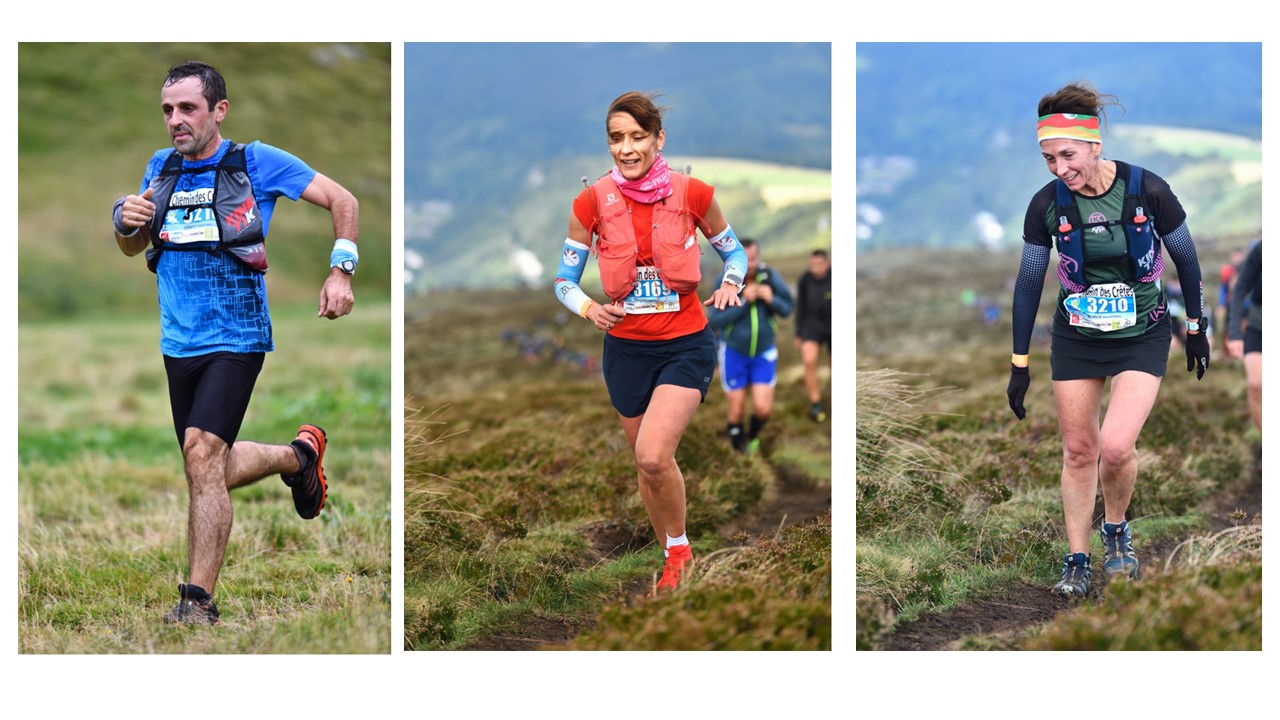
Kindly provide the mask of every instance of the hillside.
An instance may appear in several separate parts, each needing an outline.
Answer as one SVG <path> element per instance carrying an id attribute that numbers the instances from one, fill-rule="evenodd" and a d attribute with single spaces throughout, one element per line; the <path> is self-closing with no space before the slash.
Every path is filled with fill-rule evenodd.
<path id="1" fill-rule="evenodd" d="M 1261 224 L 1261 48 L 1260 44 L 1152 43 L 1126 47 L 1123 55 L 1104 44 L 932 44 L 858 43 L 857 185 L 859 250 L 905 244 L 950 247 L 978 245 L 1013 246 L 1020 240 L 1026 205 L 1032 194 L 1051 179 L 1035 146 L 1036 105 L 1040 97 L 1070 82 L 1083 80 L 1118 98 L 1122 106 L 1110 108 L 1103 129 L 1104 156 L 1142 165 L 1169 181 L 1188 211 L 1188 224 L 1195 236 L 1256 233 Z"/>
<path id="2" fill-rule="evenodd" d="M 391 57 L 389 44 L 24 44 L 18 47 L 19 180 L 19 314 L 25 320 L 98 312 L 154 309 L 154 280 L 138 257 L 126 258 L 116 249 L 108 219 L 113 200 L 137 189 L 150 154 L 168 144 L 157 98 L 168 67 L 193 57 L 216 65 L 227 80 L 230 110 L 222 126 L 223 137 L 245 142 L 257 140 L 283 148 L 351 190 L 361 203 L 361 265 L 355 288 L 358 298 L 388 296 L 391 251 L 390 104 Z M 271 268 L 267 281 L 272 303 L 314 299 L 323 280 L 333 235 L 328 213 L 304 203 L 282 202 L 277 207 L 268 242 Z"/>
<path id="3" fill-rule="evenodd" d="M 406 288 L 419 291 L 469 287 L 515 286 L 550 287 L 564 238 L 573 197 L 582 189 L 580 177 L 594 178 L 609 168 L 606 155 L 603 163 L 598 159 L 580 159 L 552 162 L 533 171 L 523 190 L 509 199 L 510 204 L 466 219 L 430 203 L 406 208 Z M 752 237 L 766 244 L 771 254 L 799 253 L 831 245 L 831 183 L 829 171 L 734 159 L 672 156 L 667 160 L 679 171 L 691 166 L 694 176 L 716 187 L 716 197 L 739 237 Z M 714 252 L 704 245 L 704 272 L 716 272 L 720 261 Z M 595 262 L 588 266 L 586 281 L 594 281 Z"/>

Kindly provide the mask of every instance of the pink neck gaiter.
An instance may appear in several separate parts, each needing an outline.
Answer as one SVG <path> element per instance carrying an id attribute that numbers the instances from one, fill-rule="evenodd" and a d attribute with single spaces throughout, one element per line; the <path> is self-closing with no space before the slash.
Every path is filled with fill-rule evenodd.
<path id="1" fill-rule="evenodd" d="M 673 192 L 672 179 L 669 167 L 664 158 L 659 154 L 654 164 L 642 178 L 635 180 L 626 180 L 616 166 L 611 171 L 611 176 L 623 194 L 635 201 L 647 204 L 651 204 L 670 196 Z"/>

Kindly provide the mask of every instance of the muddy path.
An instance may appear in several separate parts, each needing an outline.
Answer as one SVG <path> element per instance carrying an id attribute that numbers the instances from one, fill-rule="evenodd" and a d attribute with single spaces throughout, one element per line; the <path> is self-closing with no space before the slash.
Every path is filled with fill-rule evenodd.
<path id="1" fill-rule="evenodd" d="M 1049 588 L 1020 583 L 997 596 L 953 608 L 945 612 L 927 615 L 896 627 L 875 646 L 879 650 L 935 650 L 958 649 L 965 638 L 986 635 L 988 647 L 1004 647 L 1002 639 L 1008 638 L 1008 648 L 1013 649 L 1016 638 L 1036 626 L 1048 623 L 1060 612 L 1070 612 L 1073 601 L 1053 595 Z M 1261 445 L 1255 445 L 1249 473 L 1236 487 L 1205 505 L 1211 533 L 1244 522 L 1249 522 L 1262 513 Z M 1181 538 L 1136 548 L 1145 573 L 1159 572 L 1165 561 L 1181 542 Z M 1105 583 L 1101 583 L 1085 602 L 1098 603 L 1105 594 Z M 1099 506 L 1095 514 L 1102 513 Z"/>
<path id="2" fill-rule="evenodd" d="M 780 464 L 773 467 L 775 493 L 748 515 L 718 529 L 718 535 L 737 544 L 749 544 L 758 539 L 774 535 L 783 527 L 819 517 L 831 509 L 831 487 L 820 483 L 797 468 Z M 466 646 L 463 650 L 530 650 L 563 648 L 575 637 L 596 627 L 594 618 L 579 621 L 555 617 L 534 616 L 528 619 L 512 630 L 495 634 Z M 641 550 L 653 542 L 649 526 L 632 526 L 616 521 L 604 521 L 584 527 L 582 531 L 599 562 L 606 562 L 625 553 Z M 628 603 L 642 602 L 657 578 L 641 577 L 620 585 L 609 601 L 623 600 Z"/>

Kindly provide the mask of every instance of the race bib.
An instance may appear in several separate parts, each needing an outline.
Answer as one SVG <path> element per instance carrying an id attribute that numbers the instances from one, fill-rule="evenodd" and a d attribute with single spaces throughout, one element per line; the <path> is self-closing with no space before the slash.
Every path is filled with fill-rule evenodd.
<path id="1" fill-rule="evenodd" d="M 1136 326 L 1136 302 L 1134 290 L 1126 283 L 1111 283 L 1090 286 L 1085 292 L 1068 295 L 1063 302 L 1071 326 L 1090 328 L 1104 332 L 1110 332 Z"/>
<path id="2" fill-rule="evenodd" d="M 215 242 L 219 240 L 218 225 L 212 208 L 207 207 L 170 209 L 166 214 L 165 220 L 160 236 L 161 241 L 176 244 L 199 242 Z"/>
<path id="3" fill-rule="evenodd" d="M 680 311 L 679 295 L 667 287 L 658 276 L 656 268 L 648 266 L 637 267 L 636 281 L 632 291 L 624 301 L 624 309 L 627 314 L 648 314 L 674 312 Z"/>

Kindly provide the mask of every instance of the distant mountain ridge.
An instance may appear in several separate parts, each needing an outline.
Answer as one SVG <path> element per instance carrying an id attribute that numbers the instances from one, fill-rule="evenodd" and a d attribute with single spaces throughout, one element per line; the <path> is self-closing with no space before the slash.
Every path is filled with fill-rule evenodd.
<path id="1" fill-rule="evenodd" d="M 1139 163 L 1168 180 L 1188 210 L 1189 225 L 1196 236 L 1255 233 L 1261 221 L 1261 45 L 1256 43 L 1027 44 L 1023 43 L 926 44 L 859 43 L 857 47 L 858 248 L 904 245 L 1011 245 L 1019 242 L 1027 200 L 1051 178 L 1034 142 L 1038 99 L 1072 81 L 1089 81 L 1102 92 L 1116 95 L 1123 107 L 1110 108 L 1103 129 L 1104 157 Z"/>

